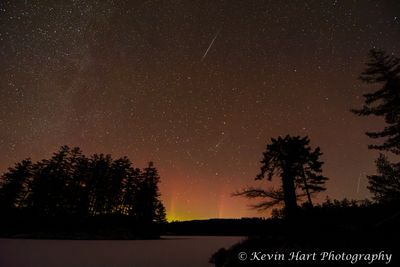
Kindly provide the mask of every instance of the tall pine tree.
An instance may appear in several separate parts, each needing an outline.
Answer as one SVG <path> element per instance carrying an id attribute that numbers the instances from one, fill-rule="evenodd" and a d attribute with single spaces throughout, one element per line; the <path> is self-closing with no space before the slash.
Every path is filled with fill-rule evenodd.
<path id="1" fill-rule="evenodd" d="M 365 70 L 359 78 L 364 82 L 370 84 L 378 84 L 382 86 L 374 92 L 364 94 L 364 106 L 360 109 L 353 109 L 352 112 L 360 116 L 368 116 L 372 115 L 383 118 L 386 124 L 383 130 L 375 132 L 366 132 L 366 135 L 373 139 L 378 139 L 383 140 L 381 144 L 368 145 L 370 149 L 376 149 L 382 151 L 392 152 L 396 155 L 400 155 L 400 59 L 392 55 L 387 55 L 383 50 L 372 49 L 369 55 L 370 59 Z M 400 170 L 397 164 L 391 164 L 382 153 L 376 161 L 378 175 L 374 175 L 368 176 L 369 184 L 368 188 L 374 194 L 374 198 L 380 202 L 394 201 L 394 195 L 400 195 Z"/>
<path id="2" fill-rule="evenodd" d="M 144 223 L 159 222 L 165 221 L 165 209 L 159 198 L 160 196 L 158 185 L 160 178 L 157 170 L 154 166 L 153 162 L 149 162 L 148 167 L 144 168 L 138 188 L 134 209 L 138 220 Z"/>
<path id="3" fill-rule="evenodd" d="M 383 139 L 383 143 L 379 145 L 370 145 L 369 148 L 392 152 L 397 155 L 400 154 L 400 59 L 390 55 L 386 55 L 384 51 L 374 49 L 370 51 L 370 60 L 367 64 L 367 69 L 361 74 L 360 79 L 364 82 L 370 84 L 380 84 L 381 88 L 372 93 L 363 94 L 365 102 L 361 109 L 352 109 L 352 112 L 360 116 L 367 116 L 374 115 L 379 117 L 383 117 L 386 123 L 386 127 L 382 131 L 374 132 L 366 132 L 366 135 L 374 139 Z"/>
<path id="4" fill-rule="evenodd" d="M 285 138 L 279 137 L 276 139 L 272 138 L 271 143 L 267 145 L 263 160 L 260 172 L 255 179 L 260 180 L 266 178 L 270 182 L 275 175 L 281 178 L 282 187 L 278 190 L 272 189 L 268 190 L 249 188 L 234 195 L 243 195 L 250 198 L 254 198 L 261 197 L 269 199 L 255 206 L 259 209 L 269 208 L 274 205 L 283 202 L 285 207 L 285 214 L 288 219 L 295 215 L 297 208 L 297 199 L 303 196 L 307 197 L 309 205 L 312 206 L 311 194 L 325 190 L 324 184 L 327 178 L 321 174 L 323 162 L 318 159 L 322 154 L 319 147 L 313 150 L 309 145 L 310 141 L 307 136 L 302 138 L 298 136 L 293 137 L 288 135 Z"/>

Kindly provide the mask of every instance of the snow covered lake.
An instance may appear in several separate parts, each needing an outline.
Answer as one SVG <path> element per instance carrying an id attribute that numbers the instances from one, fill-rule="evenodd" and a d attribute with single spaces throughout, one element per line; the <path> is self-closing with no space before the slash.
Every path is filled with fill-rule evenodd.
<path id="1" fill-rule="evenodd" d="M 170 266 L 175 267 L 210 267 L 214 265 L 207 263 L 212 254 L 222 247 L 227 248 L 243 239 L 243 237 L 211 236 L 165 236 L 160 240 L 67 240 L 40 240 L 18 239 L 0 239 L 0 266 L 9 267 L 142 267 Z"/>

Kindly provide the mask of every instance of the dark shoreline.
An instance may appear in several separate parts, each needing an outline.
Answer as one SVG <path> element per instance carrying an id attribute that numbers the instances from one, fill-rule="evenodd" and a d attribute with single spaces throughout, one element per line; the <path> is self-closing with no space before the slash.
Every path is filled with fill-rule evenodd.
<path id="1" fill-rule="evenodd" d="M 75 221 L 70 219 L 61 220 L 61 219 L 41 222 L 27 219 L 14 221 L 16 222 L 1 225 L 0 238 L 32 239 L 77 240 L 159 240 L 163 236 L 250 236 L 255 235 L 261 231 L 266 225 L 270 225 L 275 220 L 258 218 L 224 219 L 193 220 L 189 221 L 177 221 L 161 224 L 151 224 L 143 225 L 130 220 L 121 220 L 121 218 L 108 218 L 108 221 L 100 220 Z"/>

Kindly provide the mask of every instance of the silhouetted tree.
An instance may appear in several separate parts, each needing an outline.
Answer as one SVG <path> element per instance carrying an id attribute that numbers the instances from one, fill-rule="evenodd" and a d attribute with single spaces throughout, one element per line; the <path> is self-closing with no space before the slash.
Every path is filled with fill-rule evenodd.
<path id="1" fill-rule="evenodd" d="M 0 204 L 1 210 L 6 211 L 20 207 L 23 205 L 23 201 L 25 197 L 28 192 L 28 187 L 30 180 L 32 177 L 32 163 L 30 159 L 26 159 L 18 163 L 13 167 L 8 169 L 8 171 L 1 177 L 0 198 Z"/>
<path id="2" fill-rule="evenodd" d="M 138 186 L 138 190 L 135 203 L 134 210 L 139 221 L 146 223 L 154 222 L 157 218 L 158 221 L 164 220 L 160 217 L 165 217 L 165 209 L 159 205 L 163 205 L 162 204 L 159 199 L 160 195 L 158 187 L 158 184 L 160 180 L 157 169 L 154 166 L 153 162 L 149 162 L 148 166 L 143 170 L 140 181 Z"/>
<path id="3" fill-rule="evenodd" d="M 400 154 L 400 59 L 393 56 L 387 55 L 382 50 L 372 49 L 370 52 L 370 60 L 367 64 L 367 69 L 361 74 L 360 79 L 369 84 L 382 84 L 382 87 L 373 93 L 367 93 L 363 95 L 365 99 L 365 103 L 361 109 L 352 109 L 352 112 L 360 116 L 368 116 L 373 115 L 383 117 L 387 125 L 381 132 L 367 132 L 366 134 L 371 138 L 381 138 L 385 139 L 384 143 L 380 145 L 370 145 L 369 148 L 383 150 L 392 152 L 396 154 Z"/>
<path id="4" fill-rule="evenodd" d="M 71 195 L 74 199 L 72 209 L 72 213 L 82 218 L 87 217 L 90 204 L 89 196 L 91 191 L 90 184 L 90 180 L 91 176 L 89 172 L 89 159 L 84 155 L 82 153 L 79 148 L 74 148 L 74 150 L 78 151 L 75 159 L 74 160 L 74 166 L 72 174 L 73 185 L 70 189 L 71 191 Z"/>
<path id="5" fill-rule="evenodd" d="M 63 159 L 65 163 L 61 164 L 64 166 L 62 171 L 64 179 L 64 188 L 61 194 L 63 201 L 63 207 L 65 215 L 86 215 L 87 207 L 87 201 L 85 189 L 85 183 L 84 179 L 86 175 L 87 163 L 87 158 L 83 155 L 81 150 L 77 147 L 70 149 L 67 146 L 66 155 Z"/>
<path id="6" fill-rule="evenodd" d="M 372 175 L 368 176 L 369 184 L 368 188 L 374 195 L 374 199 L 379 202 L 400 202 L 400 163 L 394 164 L 390 163 L 386 156 L 381 153 L 379 157 L 376 161 L 377 171 L 378 175 Z"/>
<path id="7" fill-rule="evenodd" d="M 387 55 L 383 50 L 372 49 L 369 54 L 370 60 L 367 64 L 367 69 L 361 74 L 360 79 L 369 84 L 382 84 L 381 88 L 372 93 L 368 93 L 364 94 L 365 102 L 361 109 L 353 109 L 352 112 L 360 116 L 368 116 L 373 115 L 384 118 L 386 125 L 382 131 L 376 132 L 367 132 L 366 135 L 374 139 L 383 139 L 383 143 L 379 145 L 369 145 L 369 149 L 376 149 L 391 152 L 397 155 L 400 155 L 400 59 L 392 55 Z M 400 188 L 398 184 L 400 173 L 399 164 L 391 164 L 386 157 L 382 155 L 376 160 L 378 175 L 374 175 L 368 176 L 369 184 L 368 188 L 373 193 L 376 200 L 382 201 L 386 198 L 392 201 L 395 194 L 400 195 Z"/>
<path id="8" fill-rule="evenodd" d="M 126 182 L 130 176 L 132 169 L 130 160 L 126 157 L 124 157 L 119 159 L 112 162 L 111 167 L 110 185 L 108 193 L 108 205 L 111 213 L 115 214 L 119 214 L 124 213 L 124 195 L 126 191 Z"/>
<path id="9" fill-rule="evenodd" d="M 156 204 L 155 213 L 154 221 L 157 223 L 165 223 L 167 222 L 166 217 L 166 210 L 162 202 L 158 200 Z"/>
<path id="10" fill-rule="evenodd" d="M 136 202 L 136 197 L 138 193 L 141 179 L 141 169 L 137 168 L 130 167 L 126 178 L 123 182 L 123 192 L 122 207 L 123 205 L 122 213 L 133 217 L 135 216 L 135 210 L 134 210 Z"/>
<path id="11" fill-rule="evenodd" d="M 67 196 L 68 191 L 67 187 L 73 183 L 71 175 L 72 169 L 69 161 L 68 160 L 70 149 L 68 146 L 63 146 L 58 152 L 54 153 L 50 160 L 43 160 L 35 165 L 34 170 L 35 169 L 29 195 L 29 205 L 33 208 L 35 212 L 44 216 L 57 216 L 64 215 L 68 212 L 67 208 L 69 200 Z"/>
<path id="12" fill-rule="evenodd" d="M 108 196 L 110 213 L 115 214 L 120 214 L 122 210 L 121 211 L 123 200 L 123 189 L 124 181 L 128 178 L 131 164 L 130 160 L 126 156 L 117 160 L 113 161 L 111 165 L 111 169 L 110 186 Z"/>
<path id="13" fill-rule="evenodd" d="M 111 171 L 112 159 L 110 155 L 98 154 L 94 154 L 89 161 L 89 172 L 91 177 L 90 179 L 91 183 L 90 187 L 91 189 L 89 198 L 90 200 L 89 213 L 92 215 L 109 214 L 111 213 L 112 205 L 109 197 L 111 194 L 110 190 L 111 188 Z"/>
<path id="14" fill-rule="evenodd" d="M 267 178 L 270 182 L 275 175 L 281 177 L 282 188 L 276 190 L 274 189 L 267 190 L 251 188 L 246 189 L 234 195 L 243 195 L 250 198 L 261 197 L 265 197 L 270 199 L 255 206 L 257 208 L 268 208 L 279 203 L 284 202 L 286 217 L 293 217 L 297 209 L 297 197 L 307 196 L 309 205 L 312 205 L 311 194 L 325 190 L 324 185 L 327 178 L 321 175 L 323 162 L 318 160 L 322 154 L 318 146 L 314 151 L 309 145 L 310 141 L 308 137 L 302 138 L 298 136 L 292 137 L 288 135 L 284 138 L 280 137 L 277 139 L 272 138 L 271 143 L 267 145 L 263 160 L 261 161 L 262 165 L 260 173 L 256 176 L 256 180 Z M 296 193 L 296 188 L 300 191 L 300 193 Z"/>

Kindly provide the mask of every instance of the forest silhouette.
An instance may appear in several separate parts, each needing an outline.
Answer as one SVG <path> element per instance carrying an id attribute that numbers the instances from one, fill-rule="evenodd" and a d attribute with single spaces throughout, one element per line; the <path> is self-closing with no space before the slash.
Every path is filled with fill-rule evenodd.
<path id="1" fill-rule="evenodd" d="M 55 233 L 64 232 L 68 235 L 78 232 L 89 238 L 94 235 L 87 232 L 97 231 L 100 236 L 106 238 L 108 233 L 112 238 L 125 238 L 114 231 L 125 229 L 126 237 L 133 238 L 137 236 L 145 237 L 157 235 L 156 226 L 166 222 L 166 214 L 165 209 L 161 201 L 158 186 L 160 179 L 157 170 L 151 161 L 145 169 L 135 168 L 127 157 L 114 160 L 111 155 L 95 154 L 89 157 L 85 156 L 78 147 L 72 148 L 63 145 L 50 159 L 45 159 L 34 163 L 29 159 L 22 160 L 3 174 L 0 192 L 0 205 L 3 216 L 2 225 L 2 231 L 7 234 L 30 231 L 30 232 Z"/>

